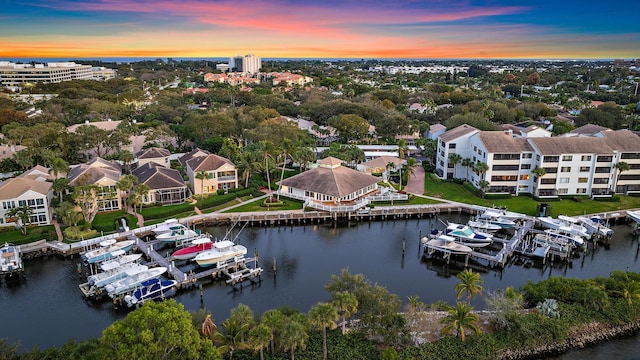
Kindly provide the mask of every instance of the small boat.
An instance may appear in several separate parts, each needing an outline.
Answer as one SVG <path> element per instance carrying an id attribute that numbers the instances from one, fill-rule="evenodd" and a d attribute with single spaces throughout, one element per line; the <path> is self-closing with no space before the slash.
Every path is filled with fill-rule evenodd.
<path id="1" fill-rule="evenodd" d="M 156 237 L 157 240 L 161 240 L 163 243 L 176 244 L 181 242 L 188 241 L 199 236 L 199 232 L 192 230 L 185 226 L 181 224 L 177 224 L 170 227 L 170 231 L 165 232 L 158 235 Z"/>
<path id="2" fill-rule="evenodd" d="M 553 250 L 553 251 L 562 253 L 567 254 L 571 251 L 572 245 L 568 243 L 564 243 L 557 240 L 559 239 L 553 237 L 548 234 L 544 233 L 539 233 L 534 236 L 533 242 L 536 246 L 549 247 L 549 250 Z"/>
<path id="3" fill-rule="evenodd" d="M 562 243 L 566 243 L 572 246 L 579 246 L 584 244 L 584 238 L 578 235 L 573 234 L 569 232 L 565 232 L 562 228 L 558 229 L 545 229 L 545 233 L 552 237 L 554 239 Z"/>
<path id="4" fill-rule="evenodd" d="M 497 208 L 492 208 L 490 209 L 486 209 L 483 213 L 488 215 L 486 216 L 495 217 L 500 217 L 504 219 L 515 221 L 516 220 L 522 220 L 528 218 L 525 214 L 509 211 L 505 209 Z"/>
<path id="5" fill-rule="evenodd" d="M 17 271 L 21 271 L 23 266 L 20 255 L 20 248 L 10 243 L 4 243 L 0 248 L 0 274 L 5 274 L 10 275 Z"/>
<path id="6" fill-rule="evenodd" d="M 171 255 L 172 258 L 180 260 L 185 260 L 192 259 L 199 254 L 212 248 L 213 244 L 210 238 L 206 237 L 200 237 L 202 238 L 197 238 L 191 241 L 190 245 L 176 251 Z"/>
<path id="7" fill-rule="evenodd" d="M 487 210 L 478 217 L 482 219 L 485 219 L 491 223 L 499 226 L 503 229 L 508 229 L 514 227 L 516 224 L 514 220 L 507 215 L 505 211 Z M 510 216 L 515 216 L 514 214 Z"/>
<path id="8" fill-rule="evenodd" d="M 629 217 L 629 218 L 637 223 L 640 223 L 640 210 L 627 210 L 626 213 L 627 217 Z"/>
<path id="9" fill-rule="evenodd" d="M 141 304 L 147 301 L 154 300 L 163 300 L 176 294 L 176 286 L 178 282 L 175 280 L 162 280 L 158 278 L 154 278 L 143 282 L 131 295 L 125 295 L 124 300 L 128 307 L 132 307 L 138 304 Z"/>
<path id="10" fill-rule="evenodd" d="M 102 271 L 107 271 L 122 265 L 134 262 L 138 260 L 142 257 L 142 254 L 128 254 L 123 250 L 117 250 L 112 253 L 112 259 L 100 262 L 99 266 Z"/>
<path id="11" fill-rule="evenodd" d="M 228 240 L 221 240 L 223 241 L 214 242 L 212 248 L 197 255 L 194 259 L 198 264 L 199 266 L 204 267 L 215 265 L 220 262 L 223 262 L 239 256 L 243 256 L 248 252 L 245 246 L 236 244 L 232 241 Z"/>
<path id="12" fill-rule="evenodd" d="M 473 229 L 479 231 L 483 232 L 492 233 L 501 230 L 503 227 L 497 224 L 492 223 L 489 219 L 477 217 L 476 219 L 468 221 L 467 225 Z"/>
<path id="13" fill-rule="evenodd" d="M 179 225 L 179 223 L 177 219 L 170 219 L 166 220 L 162 223 L 158 224 L 158 226 L 152 230 L 156 236 L 163 233 L 170 232 L 172 227 L 178 225 Z"/>
<path id="14" fill-rule="evenodd" d="M 111 283 L 105 286 L 105 290 L 109 296 L 113 298 L 119 295 L 132 291 L 139 286 L 145 281 L 159 277 L 167 271 L 167 267 L 154 267 L 146 270 L 126 277 L 117 281 Z"/>
<path id="15" fill-rule="evenodd" d="M 493 240 L 493 235 L 486 233 L 473 231 L 469 226 L 455 223 L 449 223 L 445 230 L 444 234 L 452 237 L 455 239 L 463 241 L 468 244 L 469 243 L 474 243 L 486 244 L 484 246 L 490 244 Z"/>
<path id="16" fill-rule="evenodd" d="M 423 245 L 426 249 L 431 249 L 439 251 L 447 252 L 453 254 L 467 254 L 473 251 L 469 246 L 464 245 L 457 243 L 453 237 L 442 234 L 432 239 L 425 237 L 421 240 Z"/>
<path id="17" fill-rule="evenodd" d="M 132 275 L 148 270 L 147 266 L 134 263 L 129 263 L 108 269 L 100 273 L 88 276 L 87 278 L 87 282 L 92 288 L 94 290 L 104 287 L 109 284 Z"/>
<path id="18" fill-rule="evenodd" d="M 547 228 L 555 230 L 560 230 L 566 233 L 569 233 L 583 237 L 588 238 L 589 236 L 587 229 L 583 226 L 566 221 L 558 218 L 558 219 L 549 216 L 545 217 L 537 217 L 541 225 Z"/>
<path id="19" fill-rule="evenodd" d="M 586 229 L 590 236 L 594 234 L 601 236 L 611 237 L 613 234 L 613 230 L 607 226 L 606 222 L 602 219 L 596 216 L 590 217 L 581 216 L 577 218 L 582 226 L 583 225 Z"/>
<path id="20" fill-rule="evenodd" d="M 106 240 L 99 243 L 100 247 L 94 250 L 88 251 L 81 255 L 83 261 L 89 264 L 101 262 L 110 259 L 114 257 L 114 253 L 118 254 L 120 250 L 126 252 L 130 251 L 134 244 L 135 244 L 135 240 L 129 240 L 119 241 L 119 242 L 114 239 L 109 239 L 111 240 Z"/>

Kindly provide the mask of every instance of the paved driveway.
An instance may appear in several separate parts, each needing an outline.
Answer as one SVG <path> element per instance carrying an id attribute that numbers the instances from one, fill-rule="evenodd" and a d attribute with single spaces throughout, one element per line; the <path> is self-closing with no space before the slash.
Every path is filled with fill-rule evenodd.
<path id="1" fill-rule="evenodd" d="M 425 177 L 424 169 L 421 165 L 414 167 L 414 175 L 409 177 L 408 183 L 404 190 L 409 193 L 422 195 L 424 192 L 424 175 Z"/>

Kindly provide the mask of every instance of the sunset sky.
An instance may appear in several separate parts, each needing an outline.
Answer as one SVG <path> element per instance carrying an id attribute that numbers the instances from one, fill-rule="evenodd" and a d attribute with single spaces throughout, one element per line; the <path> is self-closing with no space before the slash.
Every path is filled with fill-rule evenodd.
<path id="1" fill-rule="evenodd" d="M 135 0 L 96 0 L 90 1 L 68 0 L 3 0 L 0 9 L 0 59 L 25 58 L 180 57 L 212 58 L 251 53 L 266 58 L 598 58 L 640 58 L 640 1 L 614 0 L 599 2 L 588 0 L 490 0 L 486 1 L 434 0 L 332 0 L 320 1 L 298 0 L 265 1 L 247 0 Z"/>

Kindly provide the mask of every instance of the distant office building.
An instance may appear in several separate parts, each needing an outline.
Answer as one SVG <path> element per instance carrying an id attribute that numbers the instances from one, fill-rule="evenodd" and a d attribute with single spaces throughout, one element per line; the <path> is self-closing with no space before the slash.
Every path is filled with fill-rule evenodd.
<path id="1" fill-rule="evenodd" d="M 216 64 L 216 70 L 224 72 L 228 72 L 230 68 L 230 65 L 228 64 L 222 63 L 218 63 L 220 64 Z"/>
<path id="2" fill-rule="evenodd" d="M 78 80 L 93 80 L 94 76 L 91 65 L 87 65 L 77 64 L 73 62 L 61 62 L 42 64 L 17 64 L 5 61 L 0 61 L 0 84 L 4 86 L 14 86 L 26 83 L 58 83 L 63 81 Z"/>
<path id="3" fill-rule="evenodd" d="M 239 55 L 235 57 L 230 58 L 229 63 L 229 70 L 232 71 L 249 74 L 255 74 L 259 72 L 261 68 L 261 58 L 252 54 L 248 54 L 244 56 Z"/>

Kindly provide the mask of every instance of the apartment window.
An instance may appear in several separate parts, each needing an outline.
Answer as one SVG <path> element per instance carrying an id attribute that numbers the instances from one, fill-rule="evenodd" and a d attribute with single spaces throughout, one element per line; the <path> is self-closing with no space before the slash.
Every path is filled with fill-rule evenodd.
<path id="1" fill-rule="evenodd" d="M 582 172 L 588 172 L 590 171 L 590 167 L 586 166 L 581 166 L 583 167 L 580 167 L 579 171 Z"/>
<path id="2" fill-rule="evenodd" d="M 581 177 L 579 178 L 578 179 L 578 183 L 586 183 L 588 182 L 588 178 L 586 177 Z"/>
<path id="3" fill-rule="evenodd" d="M 540 155 L 536 155 L 536 162 L 539 162 L 540 160 Z"/>
<path id="4" fill-rule="evenodd" d="M 561 167 L 561 172 L 565 173 L 567 172 L 571 172 L 571 167 Z"/>
<path id="5" fill-rule="evenodd" d="M 532 157 L 532 153 L 523 153 L 522 155 L 522 159 L 531 159 Z"/>
<path id="6" fill-rule="evenodd" d="M 474 146 L 473 149 L 474 152 L 477 152 L 478 148 L 477 150 L 477 146 Z"/>
<path id="7" fill-rule="evenodd" d="M 611 169 L 608 167 L 596 167 L 595 169 L 595 173 L 610 173 Z"/>
<path id="8" fill-rule="evenodd" d="M 598 156 L 597 158 L 597 162 L 611 162 L 612 160 L 612 156 Z"/>
<path id="9" fill-rule="evenodd" d="M 541 184 L 554 184 L 556 183 L 556 179 L 554 178 L 544 178 L 540 180 L 541 182 Z"/>
<path id="10" fill-rule="evenodd" d="M 560 195 L 564 195 L 568 194 L 568 188 L 559 188 L 558 190 L 558 194 Z"/>
<path id="11" fill-rule="evenodd" d="M 557 168 L 553 167 L 554 168 L 549 167 L 545 167 L 544 169 L 546 174 L 554 174 L 558 172 L 557 170 L 558 170 Z"/>
<path id="12" fill-rule="evenodd" d="M 528 174 L 524 174 L 520 175 L 520 180 L 522 181 L 526 181 L 530 179 L 530 175 Z"/>
<path id="13" fill-rule="evenodd" d="M 544 156 L 544 162 L 558 162 L 559 160 L 559 156 Z"/>
<path id="14" fill-rule="evenodd" d="M 622 153 L 621 155 L 621 159 L 640 159 L 640 153 Z"/>
<path id="15" fill-rule="evenodd" d="M 520 169 L 531 169 L 531 164 L 521 164 Z"/>
<path id="16" fill-rule="evenodd" d="M 570 178 L 566 177 L 563 177 L 559 178 L 559 183 L 561 183 L 565 184 L 570 182 Z"/>
<path id="17" fill-rule="evenodd" d="M 576 193 L 581 194 L 585 194 L 587 189 L 585 188 L 578 188 L 576 192 Z"/>
<path id="18" fill-rule="evenodd" d="M 26 201 L 24 200 L 19 200 L 18 202 L 18 206 L 21 207 L 26 206 Z"/>
<path id="19" fill-rule="evenodd" d="M 516 165 L 493 165 L 492 168 L 493 171 L 501 171 L 518 170 L 520 166 Z"/>
<path id="20" fill-rule="evenodd" d="M 572 155 L 563 155 L 562 157 L 562 161 L 572 161 Z"/>
<path id="21" fill-rule="evenodd" d="M 591 155 L 584 155 L 582 156 L 581 157 L 581 161 L 591 161 Z"/>
<path id="22" fill-rule="evenodd" d="M 449 149 L 456 149 L 456 143 L 450 143 L 448 146 Z"/>

